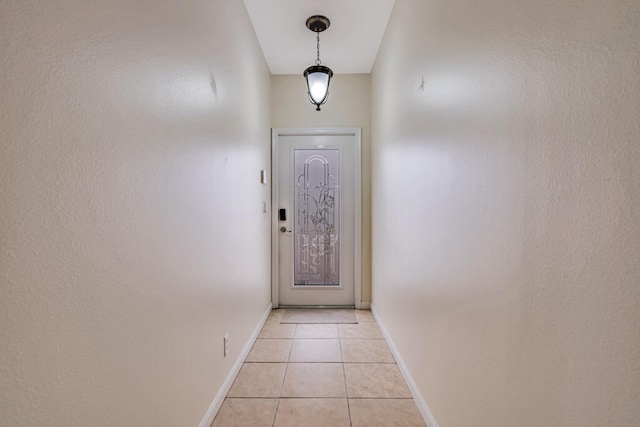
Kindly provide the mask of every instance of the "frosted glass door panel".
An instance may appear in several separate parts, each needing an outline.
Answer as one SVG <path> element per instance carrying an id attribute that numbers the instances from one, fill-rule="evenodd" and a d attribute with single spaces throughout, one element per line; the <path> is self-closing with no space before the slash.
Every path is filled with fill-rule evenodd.
<path id="1" fill-rule="evenodd" d="M 334 286 L 339 285 L 340 244 L 339 239 L 339 201 L 339 169 L 340 153 L 338 149 L 294 149 L 294 158 L 294 280 L 295 286 Z"/>

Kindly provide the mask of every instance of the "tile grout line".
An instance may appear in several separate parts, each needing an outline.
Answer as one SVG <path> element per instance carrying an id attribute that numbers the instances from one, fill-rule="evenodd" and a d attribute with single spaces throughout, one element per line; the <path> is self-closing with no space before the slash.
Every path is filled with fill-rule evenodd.
<path id="1" fill-rule="evenodd" d="M 297 324 L 294 329 L 294 333 L 292 338 L 292 342 L 288 357 L 287 358 L 285 369 L 285 373 L 284 373 L 279 393 L 278 394 L 276 408 L 273 419 L 272 427 L 275 427 L 275 422 L 278 414 L 280 401 L 281 401 L 282 394 L 283 392 L 284 384 L 288 370 L 290 354 L 291 354 L 293 347 L 293 341 L 295 338 L 295 333 L 297 329 Z"/>
<path id="2" fill-rule="evenodd" d="M 278 413 L 280 400 L 278 397 L 276 404 L 276 408 L 274 412 L 272 423 L 272 427 L 275 427 L 275 421 Z"/>
<path id="3" fill-rule="evenodd" d="M 339 400 L 346 399 L 343 397 L 336 397 L 324 396 L 326 397 L 308 396 L 282 397 L 283 398 L 273 397 L 263 397 L 238 396 L 236 397 L 227 397 L 224 399 L 243 400 L 289 400 L 296 399 L 300 400 L 305 399 L 332 399 Z M 363 397 L 348 397 L 348 399 L 353 400 L 415 400 L 411 397 L 379 397 L 365 396 Z"/>
<path id="4" fill-rule="evenodd" d="M 343 377 L 345 389 L 345 396 L 347 405 L 347 409 L 349 421 L 349 426 L 351 427 L 352 425 L 351 414 L 349 400 L 349 396 L 347 384 L 344 359 L 344 355 L 342 349 L 342 340 L 339 336 L 338 340 L 340 349 L 341 365 L 343 373 Z M 339 331 L 339 326 L 338 328 L 338 333 Z"/>

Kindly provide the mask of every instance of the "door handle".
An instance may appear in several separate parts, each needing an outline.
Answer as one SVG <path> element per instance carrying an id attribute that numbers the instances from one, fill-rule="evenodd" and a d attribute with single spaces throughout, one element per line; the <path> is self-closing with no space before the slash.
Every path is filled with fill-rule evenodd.
<path id="1" fill-rule="evenodd" d="M 292 233 L 292 231 L 291 230 L 287 230 L 286 226 L 281 226 L 280 229 L 281 232 L 284 233 Z"/>

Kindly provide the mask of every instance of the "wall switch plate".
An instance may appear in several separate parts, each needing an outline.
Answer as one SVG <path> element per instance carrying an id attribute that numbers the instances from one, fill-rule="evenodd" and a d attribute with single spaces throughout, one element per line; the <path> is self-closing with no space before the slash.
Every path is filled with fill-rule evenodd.
<path id="1" fill-rule="evenodd" d="M 226 333 L 224 336 L 224 357 L 226 357 L 228 355 L 229 351 L 229 333 Z"/>

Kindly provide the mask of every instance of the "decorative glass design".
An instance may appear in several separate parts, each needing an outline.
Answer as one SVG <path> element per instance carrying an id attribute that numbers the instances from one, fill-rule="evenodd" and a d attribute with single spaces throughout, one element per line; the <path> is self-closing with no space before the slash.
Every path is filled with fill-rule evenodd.
<path id="1" fill-rule="evenodd" d="M 322 285 L 335 286 L 339 284 L 339 149 L 295 149 L 294 154 L 294 175 L 295 181 L 294 210 L 294 285 Z"/>

